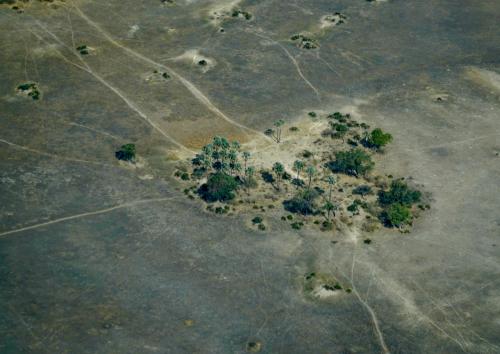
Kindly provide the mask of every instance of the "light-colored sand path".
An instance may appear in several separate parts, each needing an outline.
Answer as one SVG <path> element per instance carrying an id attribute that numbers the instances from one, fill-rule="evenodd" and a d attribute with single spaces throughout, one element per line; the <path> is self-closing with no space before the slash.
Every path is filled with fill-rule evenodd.
<path id="1" fill-rule="evenodd" d="M 111 164 L 108 164 L 97 161 L 86 160 L 69 157 L 62 156 L 46 152 L 18 144 L 0 138 L 0 143 L 2 143 L 18 149 L 32 153 L 62 160 L 70 161 L 74 162 L 91 164 L 109 167 L 115 167 Z"/>
<path id="2" fill-rule="evenodd" d="M 2 232 L 0 234 L 0 238 L 10 235 L 51 225 L 59 223 L 70 220 L 96 215 L 107 213 L 119 209 L 128 208 L 139 205 L 148 203 L 159 202 L 176 199 L 175 197 L 165 197 L 163 198 L 143 199 L 124 203 L 111 207 L 94 211 L 87 212 L 73 215 L 56 219 L 42 223 Z"/>
<path id="3" fill-rule="evenodd" d="M 70 64 L 90 74 L 98 81 L 114 93 L 126 103 L 128 107 L 134 111 L 145 121 L 158 132 L 175 145 L 191 154 L 195 153 L 194 151 L 188 148 L 179 142 L 167 133 L 146 115 L 133 101 L 128 98 L 117 88 L 107 81 L 101 76 L 91 69 L 90 67 L 78 54 L 74 53 L 74 49 L 69 47 L 56 35 L 48 29 L 45 25 L 38 21 L 35 21 L 37 25 L 58 43 L 71 51 L 82 64 L 83 65 L 78 65 L 70 60 L 59 51 L 57 49 L 53 49 L 58 53 L 61 58 Z M 45 40 L 33 32 L 32 33 L 42 40 Z"/>
<path id="4" fill-rule="evenodd" d="M 268 141 L 273 141 L 261 132 L 237 122 L 230 118 L 214 105 L 209 98 L 204 95 L 194 84 L 175 71 L 171 68 L 165 65 L 155 61 L 118 42 L 109 34 L 103 30 L 101 26 L 92 20 L 77 6 L 73 2 L 73 7 L 78 15 L 91 26 L 95 28 L 106 39 L 111 43 L 125 52 L 130 55 L 146 62 L 157 68 L 165 70 L 173 77 L 180 81 L 190 92 L 193 96 L 211 111 L 221 118 L 247 132 L 250 132 L 259 136 Z"/>

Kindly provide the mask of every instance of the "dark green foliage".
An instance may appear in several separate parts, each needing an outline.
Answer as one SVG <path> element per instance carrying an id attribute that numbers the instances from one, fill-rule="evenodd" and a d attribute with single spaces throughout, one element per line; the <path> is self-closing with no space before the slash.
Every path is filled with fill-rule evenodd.
<path id="1" fill-rule="evenodd" d="M 372 242 L 372 240 L 368 238 L 363 241 L 365 244 L 371 244 Z"/>
<path id="2" fill-rule="evenodd" d="M 127 161 L 131 161 L 135 160 L 136 152 L 136 148 L 134 144 L 129 143 L 121 146 L 120 150 L 116 151 L 115 154 L 116 158 L 119 160 Z"/>
<path id="3" fill-rule="evenodd" d="M 260 223 L 259 225 L 258 223 L 258 229 L 262 231 L 266 230 L 266 226 L 264 224 Z"/>
<path id="4" fill-rule="evenodd" d="M 318 46 L 315 40 L 301 34 L 296 34 L 289 38 L 293 41 L 297 41 L 299 47 L 305 49 L 314 49 L 318 47 Z"/>
<path id="5" fill-rule="evenodd" d="M 368 185 L 360 185 L 353 189 L 352 193 L 356 195 L 366 196 L 367 195 L 371 194 L 372 190 L 372 188 Z"/>
<path id="6" fill-rule="evenodd" d="M 227 174 L 223 172 L 217 172 L 210 175 L 206 183 L 201 186 L 198 191 L 199 195 L 207 202 L 223 201 L 227 201 L 233 199 L 235 195 L 234 193 L 238 187 L 238 183 L 234 177 Z"/>
<path id="7" fill-rule="evenodd" d="M 259 216 L 257 216 L 253 218 L 252 221 L 253 224 L 261 224 L 263 220 L 263 218 Z"/>
<path id="8" fill-rule="evenodd" d="M 87 55 L 89 54 L 89 50 L 87 46 L 88 45 L 82 45 L 77 47 L 76 46 L 76 50 L 82 55 Z"/>
<path id="9" fill-rule="evenodd" d="M 295 132 L 299 131 L 299 128 L 295 126 L 293 126 L 289 128 L 290 131 Z"/>
<path id="10" fill-rule="evenodd" d="M 350 204 L 347 208 L 347 210 L 353 213 L 357 212 L 358 210 L 358 205 L 357 203 L 354 203 Z"/>
<path id="11" fill-rule="evenodd" d="M 318 193 L 313 189 L 311 190 L 307 190 L 299 191 L 292 199 L 283 201 L 283 204 L 286 210 L 290 212 L 305 215 L 310 215 L 316 213 L 315 200 L 318 196 Z"/>
<path id="12" fill-rule="evenodd" d="M 38 100 L 40 97 L 40 91 L 39 91 L 36 83 L 25 83 L 23 84 L 22 84 L 17 87 L 17 91 L 25 93 L 34 100 Z"/>
<path id="13" fill-rule="evenodd" d="M 308 150 L 304 150 L 302 154 L 302 157 L 307 158 L 309 158 L 313 156 L 313 153 L 312 152 Z"/>
<path id="14" fill-rule="evenodd" d="M 190 175 L 186 172 L 185 172 L 181 174 L 180 177 L 182 180 L 186 181 L 190 179 L 189 176 Z"/>
<path id="15" fill-rule="evenodd" d="M 296 230 L 300 230 L 304 224 L 303 222 L 292 222 L 294 223 L 290 224 L 292 228 Z"/>
<path id="16" fill-rule="evenodd" d="M 309 112 L 308 115 L 313 118 L 317 117 L 317 114 L 314 112 Z"/>
<path id="17" fill-rule="evenodd" d="M 381 217 L 382 221 L 388 226 L 400 227 L 401 226 L 408 223 L 412 221 L 412 215 L 410 210 L 407 206 L 397 203 L 390 205 L 387 209 L 382 212 Z"/>
<path id="18" fill-rule="evenodd" d="M 369 154 L 360 149 L 355 149 L 347 151 L 343 151 L 335 153 L 335 161 L 330 161 L 325 165 L 329 168 L 334 172 L 339 172 L 355 176 L 363 175 L 370 171 L 374 165 Z"/>
<path id="19" fill-rule="evenodd" d="M 204 59 L 198 61 L 198 65 L 203 66 L 205 66 L 209 63 Z"/>
<path id="20" fill-rule="evenodd" d="M 380 128 L 376 128 L 368 135 L 362 141 L 363 144 L 367 147 L 379 150 L 389 143 L 392 139 L 392 135 L 388 133 L 384 133 Z"/>
<path id="21" fill-rule="evenodd" d="M 252 17 L 252 15 L 248 12 L 240 10 L 234 10 L 232 13 L 232 17 L 243 17 L 247 20 L 250 20 Z"/>
<path id="22" fill-rule="evenodd" d="M 265 135 L 269 136 L 273 136 L 274 134 L 275 133 L 273 129 L 269 128 L 265 130 L 264 133 Z"/>
<path id="23" fill-rule="evenodd" d="M 406 183 L 400 180 L 394 180 L 391 184 L 390 189 L 387 191 L 381 190 L 378 195 L 378 200 L 381 205 L 389 205 L 394 203 L 398 203 L 403 205 L 410 206 L 415 203 L 419 202 L 421 198 L 421 192 L 409 188 Z"/>
<path id="24" fill-rule="evenodd" d="M 261 176 L 263 180 L 267 183 L 273 183 L 275 181 L 273 176 L 270 172 L 266 171 L 261 171 Z"/>

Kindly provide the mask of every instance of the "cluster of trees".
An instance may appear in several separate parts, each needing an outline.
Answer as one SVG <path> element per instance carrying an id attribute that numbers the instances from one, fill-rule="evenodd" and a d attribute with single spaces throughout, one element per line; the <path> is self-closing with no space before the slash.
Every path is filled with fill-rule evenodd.
<path id="1" fill-rule="evenodd" d="M 406 224 L 411 223 L 412 219 L 411 206 L 421 200 L 421 192 L 412 189 L 405 183 L 401 180 L 396 180 L 391 183 L 389 190 L 379 190 L 378 199 L 379 203 L 384 209 L 381 214 L 381 218 L 384 223 L 389 226 L 400 227 Z"/>
<path id="2" fill-rule="evenodd" d="M 200 178 L 207 175 L 207 182 L 201 186 L 198 191 L 201 197 L 207 201 L 225 201 L 233 199 L 235 195 L 235 191 L 241 186 L 248 188 L 252 187 L 255 183 L 254 176 L 255 170 L 253 166 L 249 166 L 250 153 L 245 151 L 241 152 L 240 144 L 236 141 L 230 142 L 225 138 L 216 136 L 211 143 L 204 146 L 201 153 L 196 155 L 192 162 L 194 168 L 193 175 Z"/>
<path id="3" fill-rule="evenodd" d="M 330 216 L 334 215 L 339 206 L 332 201 L 333 186 L 336 182 L 332 173 L 341 173 L 357 177 L 365 176 L 375 167 L 371 156 L 365 149 L 357 147 L 349 150 L 335 152 L 333 159 L 324 165 L 329 175 L 325 180 L 328 184 L 328 193 L 318 186 L 313 186 L 313 181 L 318 172 L 314 165 L 307 165 L 303 160 L 296 160 L 292 166 L 297 175 L 292 177 L 281 162 L 274 162 L 271 171 L 261 171 L 263 180 L 274 185 L 278 192 L 286 181 L 295 185 L 296 191 L 293 197 L 283 202 L 285 210 L 303 215 L 324 215 L 326 219 L 324 226 L 332 225 Z M 250 188 L 256 186 L 254 167 L 249 165 L 251 154 L 243 150 L 237 141 L 230 142 L 225 138 L 216 136 L 211 143 L 205 145 L 192 161 L 194 168 L 192 176 L 196 178 L 207 178 L 206 182 L 198 190 L 198 194 L 208 202 L 218 201 L 223 202 L 234 198 L 237 190 L 243 186 L 248 194 Z M 379 217 L 385 225 L 398 227 L 412 222 L 411 206 L 421 200 L 421 193 L 408 187 L 402 180 L 395 180 L 388 189 L 379 190 L 378 203 L 382 209 Z M 392 136 L 377 128 L 356 139 L 365 147 L 379 151 L 392 140 Z M 337 137 L 343 137 L 353 123 L 349 116 L 337 112 L 327 116 Z M 281 142 L 284 120 L 279 120 L 274 123 L 274 129 L 268 129 L 265 133 L 274 138 L 277 143 Z M 353 194 L 363 197 L 372 193 L 372 187 L 368 185 L 360 185 L 353 189 Z M 357 199 L 347 209 L 356 212 L 359 205 L 366 209 L 367 202 Z M 117 154 L 117 158 L 129 159 L 127 144 Z M 366 124 L 362 129 L 369 129 Z M 132 153 L 135 157 L 135 146 Z"/>

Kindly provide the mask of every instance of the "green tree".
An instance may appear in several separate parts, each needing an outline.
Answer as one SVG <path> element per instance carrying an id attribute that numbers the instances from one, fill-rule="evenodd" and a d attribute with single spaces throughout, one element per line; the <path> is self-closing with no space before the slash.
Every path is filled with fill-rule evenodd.
<path id="1" fill-rule="evenodd" d="M 335 216 L 335 212 L 337 209 L 337 205 L 334 204 L 330 201 L 326 201 L 324 205 L 323 204 L 323 209 L 327 211 L 327 220 L 330 221 L 330 215 L 333 213 L 334 218 Z"/>
<path id="2" fill-rule="evenodd" d="M 285 123 L 283 119 L 281 119 L 274 122 L 274 126 L 276 127 L 276 134 L 275 138 L 277 143 L 280 143 L 281 141 L 282 127 L 284 124 Z"/>
<path id="3" fill-rule="evenodd" d="M 281 162 L 277 162 L 273 165 L 272 169 L 276 176 L 276 181 L 277 189 L 280 189 L 280 183 L 283 176 L 283 174 L 285 171 L 283 164 L 279 163 Z"/>
<path id="4" fill-rule="evenodd" d="M 311 186 L 312 178 L 316 175 L 317 171 L 315 167 L 311 165 L 307 167 L 306 172 L 308 176 L 308 190 L 310 190 Z"/>
<path id="5" fill-rule="evenodd" d="M 391 184 L 390 189 L 387 191 L 383 190 L 379 191 L 378 198 L 380 205 L 388 205 L 396 203 L 401 204 L 406 206 L 410 206 L 415 203 L 419 202 L 421 198 L 421 192 L 413 189 L 409 188 L 407 184 L 400 180 L 394 180 Z"/>
<path id="6" fill-rule="evenodd" d="M 249 153 L 250 152 L 244 151 L 242 155 L 243 155 L 244 165 L 244 171 L 248 170 L 247 169 L 247 165 L 249 158 L 250 160 L 251 154 Z"/>
<path id="7" fill-rule="evenodd" d="M 133 162 L 135 160 L 136 154 L 136 148 L 134 144 L 130 143 L 121 146 L 120 150 L 116 151 L 115 154 L 116 158 L 120 160 L 129 161 Z"/>
<path id="8" fill-rule="evenodd" d="M 318 193 L 314 190 L 299 190 L 293 198 L 289 200 L 285 200 L 283 203 L 285 210 L 295 213 L 298 213 L 304 215 L 310 215 L 315 213 L 316 206 L 315 205 L 315 200 L 318 196 Z"/>
<path id="9" fill-rule="evenodd" d="M 376 128 L 368 135 L 364 138 L 363 142 L 365 146 L 378 150 L 382 149 L 387 144 L 392 141 L 392 135 L 388 133 L 384 133 L 380 128 Z"/>
<path id="10" fill-rule="evenodd" d="M 300 172 L 303 170 L 305 165 L 303 161 L 299 160 L 296 160 L 293 165 L 293 169 L 297 172 L 297 178 L 296 176 L 297 182 L 300 178 Z"/>
<path id="11" fill-rule="evenodd" d="M 384 210 L 381 216 L 383 221 L 389 226 L 400 227 L 412 221 L 412 215 L 410 210 L 407 206 L 397 203 L 391 205 L 385 210 Z"/>
<path id="12" fill-rule="evenodd" d="M 234 193 L 238 187 L 238 183 L 235 178 L 223 172 L 220 171 L 210 175 L 206 183 L 199 188 L 198 192 L 203 199 L 209 202 L 220 201 L 227 201 L 233 199 L 235 195 Z"/>
<path id="13" fill-rule="evenodd" d="M 331 161 L 326 165 L 334 172 L 341 172 L 350 175 L 356 176 L 363 175 L 370 171 L 373 168 L 374 164 L 370 157 L 367 153 L 360 149 L 354 149 L 347 151 L 342 151 L 335 153 L 335 161 Z"/>

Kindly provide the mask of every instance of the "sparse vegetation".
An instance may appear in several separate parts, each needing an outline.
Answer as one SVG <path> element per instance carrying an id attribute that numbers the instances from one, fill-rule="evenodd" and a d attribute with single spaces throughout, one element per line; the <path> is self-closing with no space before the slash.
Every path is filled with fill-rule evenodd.
<path id="1" fill-rule="evenodd" d="M 136 153 L 136 148 L 134 144 L 130 143 L 121 146 L 120 150 L 116 151 L 115 155 L 118 160 L 128 161 L 129 162 L 133 162 L 135 161 Z"/>
<path id="2" fill-rule="evenodd" d="M 376 129 L 365 136 L 362 146 L 346 150 L 349 145 L 361 143 L 363 123 L 358 123 L 348 114 L 336 112 L 327 116 L 330 127 L 338 137 L 349 136 L 348 142 L 341 145 L 334 143 L 327 144 L 329 140 L 317 139 L 311 149 L 298 153 L 299 157 L 307 160 L 296 159 L 290 167 L 297 173 L 292 176 L 288 173 L 284 162 L 276 161 L 272 166 L 262 167 L 256 177 L 255 168 L 250 165 L 252 155 L 246 151 L 241 152 L 241 146 L 237 141 L 231 142 L 222 137 L 214 137 L 211 143 L 204 146 L 192 160 L 192 173 L 180 169 L 175 175 L 181 180 L 201 180 L 206 178 L 206 182 L 197 187 L 198 195 L 208 203 L 227 203 L 234 199 L 241 189 L 247 194 L 248 200 L 239 199 L 237 203 L 232 203 L 232 211 L 243 209 L 253 212 L 267 213 L 280 204 L 291 214 L 280 217 L 284 221 L 289 221 L 292 228 L 298 230 L 308 224 L 314 225 L 324 232 L 339 229 L 339 223 L 350 225 L 358 222 L 364 231 L 371 232 L 383 225 L 390 227 L 400 227 L 411 224 L 412 216 L 412 205 L 420 201 L 421 193 L 410 188 L 401 180 L 396 180 L 387 188 L 386 179 L 381 176 L 370 176 L 374 166 L 370 153 L 371 149 L 378 150 L 392 139 L 387 134 Z M 274 129 L 268 129 L 265 133 L 275 139 L 278 143 L 282 141 L 282 128 L 285 121 L 280 119 L 274 123 Z M 252 224 L 260 230 L 266 230 L 262 216 L 258 215 L 251 220 Z M 231 214 L 229 209 L 216 204 L 209 209 L 216 214 Z M 363 181 L 360 183 L 346 182 L 347 176 L 353 176 Z M 289 196 L 289 185 L 295 185 L 293 196 Z M 331 150 L 323 151 L 316 147 L 327 145 Z M 191 199 L 196 195 L 192 189 L 187 194 Z M 336 176 L 335 173 L 345 174 L 345 177 Z M 373 196 L 375 187 L 378 191 L 377 196 Z M 426 210 L 421 203 L 420 210 Z M 331 154 L 335 158 L 329 161 Z M 362 196 L 358 199 L 352 196 Z M 297 214 L 295 220 L 293 214 Z"/>

